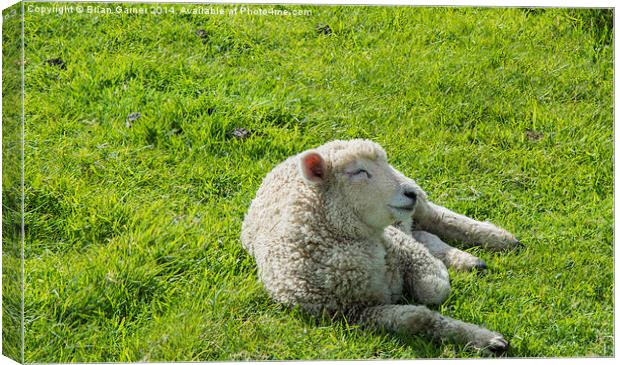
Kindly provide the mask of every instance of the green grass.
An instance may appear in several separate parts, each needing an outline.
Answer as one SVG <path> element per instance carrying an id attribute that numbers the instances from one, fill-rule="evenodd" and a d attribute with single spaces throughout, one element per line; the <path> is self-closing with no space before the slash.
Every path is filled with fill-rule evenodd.
<path id="1" fill-rule="evenodd" d="M 471 249 L 491 266 L 487 274 L 450 272 L 454 292 L 437 310 L 446 315 L 483 325 L 504 334 L 511 344 L 510 357 L 613 356 L 613 52 L 609 10 L 370 7 L 308 7 L 311 16 L 210 16 L 178 14 L 182 5 L 167 5 L 176 9 L 176 14 L 43 16 L 27 12 L 25 25 L 26 189 L 25 306 L 26 362 L 195 361 L 262 359 L 382 359 L 480 356 L 470 348 L 354 328 L 341 321 L 317 320 L 272 302 L 257 280 L 254 261 L 241 248 L 239 237 L 244 214 L 264 175 L 286 157 L 336 138 L 370 138 L 384 146 L 393 165 L 418 182 L 435 202 L 478 219 L 490 220 L 512 232 L 527 246 L 524 250 L 499 254 Z M 233 138 L 235 127 L 251 131 L 249 139 Z M 333 34 L 317 34 L 317 24 L 329 24 Z M 3 189 L 3 200 L 17 201 L 13 190 Z M 128 127 L 127 116 L 136 111 L 142 115 Z M 45 61 L 61 57 L 66 68 Z"/>

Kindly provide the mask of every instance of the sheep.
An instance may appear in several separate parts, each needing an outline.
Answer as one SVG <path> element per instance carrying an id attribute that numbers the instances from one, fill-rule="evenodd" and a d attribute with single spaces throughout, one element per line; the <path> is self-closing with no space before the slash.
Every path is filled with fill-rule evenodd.
<path id="1" fill-rule="evenodd" d="M 312 315 L 342 315 L 351 323 L 377 329 L 470 345 L 486 354 L 504 354 L 509 345 L 501 334 L 476 325 L 443 316 L 427 307 L 445 302 L 451 291 L 447 266 L 463 269 L 482 268 L 486 266 L 482 261 L 467 253 L 449 246 L 437 236 L 461 240 L 493 249 L 506 249 L 520 244 L 511 234 L 489 223 L 483 223 L 452 212 L 429 201 L 425 192 L 412 180 L 406 177 L 388 163 L 385 151 L 375 142 L 357 139 L 348 141 L 336 140 L 291 157 L 275 167 L 264 179 L 251 203 L 242 225 L 241 244 L 256 261 L 259 277 L 270 296 L 276 301 L 288 306 L 298 306 Z M 405 297 L 413 298 L 415 304 L 400 304 Z"/>

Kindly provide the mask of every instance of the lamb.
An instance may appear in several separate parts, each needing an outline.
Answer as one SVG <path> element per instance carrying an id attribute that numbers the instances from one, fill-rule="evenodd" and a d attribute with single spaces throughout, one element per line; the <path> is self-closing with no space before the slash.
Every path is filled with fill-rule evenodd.
<path id="1" fill-rule="evenodd" d="M 242 226 L 241 239 L 243 246 L 256 261 L 260 279 L 272 299 L 289 306 L 297 306 L 314 315 L 342 315 L 351 323 L 398 333 L 422 335 L 434 339 L 466 344 L 490 354 L 504 354 L 509 345 L 502 335 L 482 327 L 440 315 L 425 306 L 440 304 L 448 297 L 451 289 L 446 265 L 461 270 L 487 267 L 478 258 L 450 246 L 438 238 L 457 239 L 494 250 L 511 248 L 520 244 L 511 234 L 489 223 L 476 221 L 429 202 L 425 193 L 416 183 L 389 165 L 385 151 L 373 141 L 359 140 L 333 141 L 289 158 L 277 166 L 266 176 L 252 201 Z M 400 304 L 404 297 L 413 298 L 415 305 Z"/>

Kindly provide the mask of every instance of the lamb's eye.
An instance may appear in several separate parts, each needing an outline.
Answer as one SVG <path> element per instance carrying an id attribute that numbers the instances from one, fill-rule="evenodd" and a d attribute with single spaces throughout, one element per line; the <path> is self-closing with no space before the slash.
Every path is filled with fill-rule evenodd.
<path id="1" fill-rule="evenodd" d="M 370 178 L 371 176 L 371 175 L 367 170 L 363 169 L 358 169 L 351 173 L 352 176 L 361 176 L 366 175 L 366 177 Z"/>

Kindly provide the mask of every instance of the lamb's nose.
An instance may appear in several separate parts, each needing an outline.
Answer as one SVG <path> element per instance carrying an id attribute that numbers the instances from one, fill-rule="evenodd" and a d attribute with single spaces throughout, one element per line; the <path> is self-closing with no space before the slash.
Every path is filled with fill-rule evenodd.
<path id="1" fill-rule="evenodd" d="M 411 199 L 415 203 L 417 196 L 414 190 L 405 190 L 404 193 L 405 196 Z"/>

